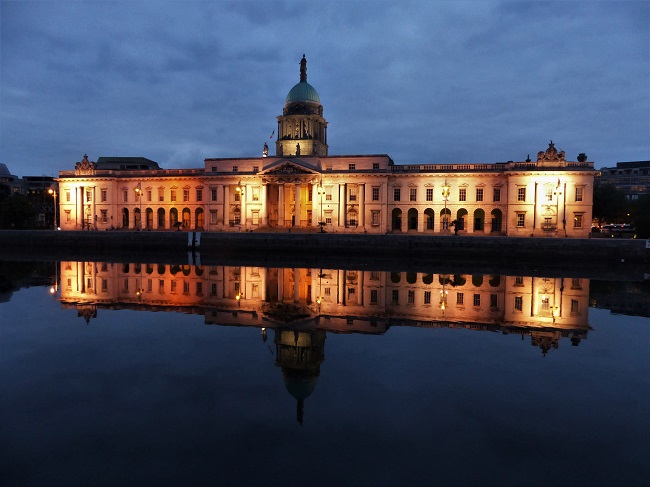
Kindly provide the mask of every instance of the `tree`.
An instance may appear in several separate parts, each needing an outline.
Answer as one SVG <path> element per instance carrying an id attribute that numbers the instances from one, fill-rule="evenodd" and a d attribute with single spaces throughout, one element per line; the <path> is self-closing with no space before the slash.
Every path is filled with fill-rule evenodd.
<path id="1" fill-rule="evenodd" d="M 635 232 L 638 238 L 650 238 L 650 195 L 642 195 L 634 204 L 631 213 L 631 218 L 635 228 Z"/>
<path id="2" fill-rule="evenodd" d="M 626 221 L 628 213 L 630 213 L 630 203 L 626 198 L 625 193 L 617 189 L 614 185 L 595 186 L 593 196 L 593 218 L 598 220 L 599 225 L 606 223 L 622 223 Z"/>
<path id="3" fill-rule="evenodd" d="M 14 194 L 3 200 L 0 204 L 0 228 L 20 229 L 29 228 L 33 225 L 35 211 L 32 203 L 26 196 L 19 194 Z"/>

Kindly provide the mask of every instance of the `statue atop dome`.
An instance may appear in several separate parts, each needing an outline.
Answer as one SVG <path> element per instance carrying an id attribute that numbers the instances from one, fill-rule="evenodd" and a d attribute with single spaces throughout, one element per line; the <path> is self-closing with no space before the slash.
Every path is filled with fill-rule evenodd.
<path id="1" fill-rule="evenodd" d="M 300 63 L 300 82 L 307 82 L 307 70 L 306 65 L 307 63 L 306 58 L 304 53 Z"/>

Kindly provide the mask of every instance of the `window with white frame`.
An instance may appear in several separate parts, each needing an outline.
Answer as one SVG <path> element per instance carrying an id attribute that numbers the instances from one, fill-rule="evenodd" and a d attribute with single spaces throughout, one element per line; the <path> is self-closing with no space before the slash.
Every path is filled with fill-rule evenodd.
<path id="1" fill-rule="evenodd" d="M 372 201 L 379 201 L 379 194 L 380 188 L 378 187 L 372 187 Z"/>
<path id="2" fill-rule="evenodd" d="M 217 224 L 217 210 L 210 210 L 210 224 Z"/>
<path id="3" fill-rule="evenodd" d="M 483 196 L 484 192 L 483 188 L 476 188 L 476 201 L 479 202 L 483 201 Z"/>
<path id="4" fill-rule="evenodd" d="M 394 188 L 393 200 L 397 202 L 400 201 L 401 196 L 401 192 L 400 188 Z"/>
<path id="5" fill-rule="evenodd" d="M 217 190 L 215 189 L 211 189 L 211 201 L 217 201 Z"/>
<path id="6" fill-rule="evenodd" d="M 417 201 L 417 189 L 415 188 L 410 188 L 409 191 L 409 201 Z"/>
<path id="7" fill-rule="evenodd" d="M 517 227 L 520 228 L 524 228 L 525 226 L 525 213 L 517 213 L 516 218 L 517 216 Z"/>
<path id="8" fill-rule="evenodd" d="M 355 186 L 350 186 L 348 190 L 349 200 L 350 201 L 356 201 L 357 199 L 357 187 Z"/>
<path id="9" fill-rule="evenodd" d="M 430 202 L 433 201 L 433 188 L 426 188 L 426 201 Z"/>
<path id="10" fill-rule="evenodd" d="M 107 200 L 107 190 L 105 189 L 101 189 L 100 194 L 101 203 L 102 202 L 106 202 Z"/>
<path id="11" fill-rule="evenodd" d="M 583 214 L 581 213 L 575 213 L 574 216 L 574 228 L 578 229 L 582 228 L 583 224 Z"/>
<path id="12" fill-rule="evenodd" d="M 459 201 L 466 201 L 467 197 L 467 192 L 466 188 L 459 188 Z"/>
<path id="13" fill-rule="evenodd" d="M 380 224 L 380 211 L 378 210 L 372 210 L 371 213 L 371 225 L 374 226 L 379 226 Z"/>
<path id="14" fill-rule="evenodd" d="M 517 191 L 517 201 L 523 202 L 526 201 L 526 187 L 519 187 Z"/>
<path id="15" fill-rule="evenodd" d="M 575 189 L 575 202 L 582 202 L 583 200 L 583 189 L 585 189 L 581 186 L 577 186 Z"/>
<path id="16" fill-rule="evenodd" d="M 553 199 L 553 187 L 551 186 L 546 186 L 545 189 L 545 199 L 547 202 L 551 202 Z"/>
<path id="17" fill-rule="evenodd" d="M 514 301 L 514 309 L 518 311 L 522 311 L 523 309 L 523 297 L 521 296 L 515 296 Z"/>
<path id="18" fill-rule="evenodd" d="M 493 202 L 499 202 L 501 199 L 501 189 L 499 188 L 493 188 Z"/>

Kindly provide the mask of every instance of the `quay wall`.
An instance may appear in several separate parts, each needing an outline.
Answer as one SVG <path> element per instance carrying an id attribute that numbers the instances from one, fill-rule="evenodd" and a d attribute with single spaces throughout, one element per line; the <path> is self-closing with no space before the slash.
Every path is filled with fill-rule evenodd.
<path id="1" fill-rule="evenodd" d="M 405 270 L 414 269 L 421 270 L 451 268 L 475 273 L 483 269 L 506 269 L 531 275 L 542 272 L 554 274 L 571 269 L 581 269 L 581 274 L 591 274 L 591 269 L 616 273 L 631 269 L 642 274 L 650 261 L 650 253 L 645 240 L 623 239 L 514 238 L 502 237 L 399 235 L 338 234 L 318 233 L 227 233 L 219 232 L 201 233 L 199 242 L 191 245 L 192 239 L 199 236 L 191 232 L 116 231 L 112 232 L 84 231 L 8 231 L 0 231 L 0 259 L 50 258 L 56 260 L 122 261 L 192 263 L 207 265 L 242 265 L 288 267 L 331 267 L 387 270 L 398 265 Z"/>

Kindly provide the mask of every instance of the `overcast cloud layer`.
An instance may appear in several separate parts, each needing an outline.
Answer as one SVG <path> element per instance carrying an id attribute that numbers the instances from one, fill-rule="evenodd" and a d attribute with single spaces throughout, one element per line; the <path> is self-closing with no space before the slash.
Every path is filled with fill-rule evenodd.
<path id="1" fill-rule="evenodd" d="M 330 155 L 388 153 L 397 164 L 492 162 L 523 159 L 545 149 L 550 139 L 573 160 L 583 151 L 599 168 L 619 161 L 650 160 L 650 1 L 503 2 L 363 1 L 322 2 L 306 1 L 264 1 L 210 2 L 114 1 L 1 1 L 0 159 L 14 175 L 58 175 L 59 170 L 71 170 L 86 152 L 92 161 L 101 156 L 143 156 L 159 162 L 164 168 L 202 167 L 205 157 L 257 157 L 277 125 L 287 93 L 299 79 L 299 62 L 304 52 L 308 59 L 308 80 L 319 92 L 329 126 Z"/>

